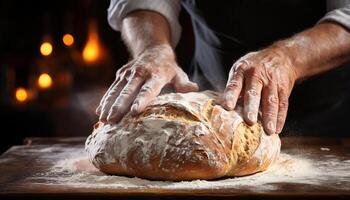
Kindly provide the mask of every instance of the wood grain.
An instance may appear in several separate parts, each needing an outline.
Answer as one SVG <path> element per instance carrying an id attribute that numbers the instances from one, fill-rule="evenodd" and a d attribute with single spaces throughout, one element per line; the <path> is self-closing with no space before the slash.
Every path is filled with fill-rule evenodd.
<path id="1" fill-rule="evenodd" d="M 142 187 L 138 188 L 96 188 L 76 185 L 72 186 L 68 184 L 56 184 L 45 179 L 45 172 L 57 162 L 57 159 L 62 159 L 72 151 L 82 149 L 83 145 L 84 139 L 80 138 L 60 138 L 58 139 L 36 138 L 34 139 L 26 139 L 33 141 L 21 146 L 15 146 L 0 156 L 0 199 L 10 199 L 31 198 L 48 199 L 79 198 L 90 199 L 95 198 L 132 199 L 136 198 L 141 199 L 158 199 L 162 198 L 171 199 L 177 198 L 186 199 L 203 199 L 203 197 L 214 199 L 218 198 L 223 199 L 252 199 L 308 199 L 312 198 L 323 199 L 350 199 L 350 179 L 347 177 L 341 178 L 341 175 L 337 178 L 326 180 L 321 184 L 316 185 L 284 182 L 275 182 L 272 189 L 257 191 L 249 187 L 230 188 L 188 189 L 174 189 L 153 187 L 149 188 Z M 324 152 L 319 148 L 329 148 L 331 151 L 329 153 L 341 160 L 350 160 L 350 150 L 349 139 L 331 138 L 283 138 L 283 151 L 289 154 L 306 154 L 314 160 L 314 162 L 319 162 Z M 56 176 L 68 176 L 64 172 L 53 175 Z M 342 187 L 334 187 L 335 184 L 339 184 L 340 178 Z M 350 172 L 350 163 L 347 168 Z"/>

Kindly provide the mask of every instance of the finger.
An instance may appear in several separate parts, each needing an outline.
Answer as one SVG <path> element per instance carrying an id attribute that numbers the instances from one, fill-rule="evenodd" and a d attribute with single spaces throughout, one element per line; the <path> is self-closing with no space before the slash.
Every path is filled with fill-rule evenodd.
<path id="1" fill-rule="evenodd" d="M 278 134 L 282 132 L 286 119 L 288 110 L 288 96 L 287 92 L 284 91 L 286 90 L 280 89 L 278 93 L 279 102 L 278 109 L 277 124 L 276 129 L 276 133 L 278 133 Z"/>
<path id="2" fill-rule="evenodd" d="M 173 84 L 175 88 L 176 91 L 179 92 L 185 93 L 188 92 L 195 92 L 199 90 L 199 88 L 197 84 L 189 80 L 189 79 L 186 73 L 182 71 L 183 70 L 179 68 L 175 77 L 174 76 Z"/>
<path id="3" fill-rule="evenodd" d="M 276 133 L 276 128 L 278 111 L 279 107 L 279 102 L 277 90 L 277 85 L 273 82 L 268 85 L 269 86 L 264 87 L 263 91 L 262 102 L 262 116 L 263 126 L 268 135 Z"/>
<path id="4" fill-rule="evenodd" d="M 243 115 L 246 122 L 250 125 L 251 125 L 257 122 L 257 120 L 259 109 L 261 96 L 261 92 L 263 85 L 260 72 L 258 68 L 252 68 L 248 70 L 247 69 L 245 76 L 245 89 L 244 94 Z"/>
<path id="5" fill-rule="evenodd" d="M 118 76 L 116 79 L 111 85 L 105 93 L 100 101 L 100 103 L 98 107 L 96 109 L 96 111 L 95 111 L 98 116 L 100 116 L 102 108 L 103 105 L 106 99 L 106 98 L 111 91 L 115 86 L 116 85 L 120 78 Z"/>
<path id="6" fill-rule="evenodd" d="M 166 83 L 166 81 L 158 77 L 154 77 L 150 79 L 146 81 L 146 82 L 141 88 L 139 93 L 135 99 L 133 104 L 131 107 L 131 111 L 133 114 L 137 114 L 143 112 L 148 104 L 157 96 L 158 96 L 162 89 Z"/>
<path id="7" fill-rule="evenodd" d="M 104 103 L 105 102 L 107 97 L 111 91 L 115 86 L 121 79 L 122 76 L 123 78 L 123 75 L 126 69 L 128 69 L 133 62 L 131 62 L 123 66 L 118 70 L 117 70 L 116 74 L 116 78 L 115 80 L 108 89 L 103 96 L 101 100 L 99 105 L 96 110 L 96 114 L 100 116 L 101 114 L 102 107 Z"/>
<path id="8" fill-rule="evenodd" d="M 223 103 L 222 103 L 225 109 L 229 110 L 233 110 L 235 107 L 240 94 L 243 86 L 244 75 L 244 71 L 247 67 L 246 63 L 242 62 L 241 62 L 236 65 L 237 64 L 234 64 L 230 71 L 229 76 L 229 78 L 227 82 L 223 97 Z"/>
<path id="9" fill-rule="evenodd" d="M 130 110 L 130 107 L 132 103 L 140 89 L 144 81 L 144 77 L 137 75 L 133 75 L 129 81 L 122 90 L 109 111 L 107 118 L 107 122 L 110 123 L 118 123 L 123 116 Z"/>
<path id="10" fill-rule="evenodd" d="M 125 79 L 124 77 L 116 83 L 114 87 L 110 90 L 103 103 L 101 107 L 101 111 L 99 119 L 102 122 L 106 123 L 109 112 L 110 109 L 118 96 L 127 83 L 126 77 Z"/>

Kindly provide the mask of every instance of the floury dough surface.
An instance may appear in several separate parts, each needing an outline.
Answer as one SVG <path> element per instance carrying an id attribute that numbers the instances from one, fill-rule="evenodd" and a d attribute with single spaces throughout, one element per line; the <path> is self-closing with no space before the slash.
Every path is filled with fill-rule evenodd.
<path id="1" fill-rule="evenodd" d="M 280 151 L 280 140 L 277 134 L 266 136 L 260 123 L 248 126 L 244 123 L 239 110 L 231 111 L 226 110 L 217 103 L 221 100 L 219 92 L 207 91 L 187 93 L 169 93 L 159 96 L 151 102 L 144 112 L 139 115 L 133 116 L 128 112 L 118 124 L 105 124 L 98 122 L 94 127 L 93 133 L 87 138 L 85 147 L 94 166 L 107 174 L 135 176 L 152 180 L 158 180 L 179 181 L 200 179 L 205 180 L 210 180 L 228 176 L 233 177 L 246 175 L 266 170 L 276 159 Z"/>
<path id="2" fill-rule="evenodd" d="M 321 156 L 316 156 L 311 153 L 305 152 L 300 152 L 300 156 L 290 153 L 282 152 L 278 160 L 271 168 L 264 172 L 245 177 L 235 178 L 229 178 L 211 181 L 205 181 L 201 180 L 177 182 L 161 181 L 153 181 L 137 178 L 131 178 L 119 176 L 112 176 L 106 175 L 100 172 L 93 166 L 89 162 L 83 147 L 65 147 L 63 152 L 57 153 L 54 146 L 49 148 L 41 149 L 40 152 L 46 152 L 48 157 L 56 162 L 51 163 L 52 167 L 43 172 L 27 178 L 32 183 L 40 184 L 61 185 L 66 187 L 87 188 L 106 188 L 119 189 L 144 188 L 169 189 L 173 190 L 182 189 L 225 189 L 229 188 L 238 189 L 244 189 L 256 191 L 271 191 L 278 190 L 281 184 L 303 184 L 318 188 L 325 188 L 330 187 L 334 189 L 339 189 L 348 190 L 350 187 L 350 162 L 349 155 L 346 157 L 338 157 L 333 154 L 331 146 L 327 151 L 317 148 Z M 33 150 L 32 152 L 25 153 L 37 153 Z"/>

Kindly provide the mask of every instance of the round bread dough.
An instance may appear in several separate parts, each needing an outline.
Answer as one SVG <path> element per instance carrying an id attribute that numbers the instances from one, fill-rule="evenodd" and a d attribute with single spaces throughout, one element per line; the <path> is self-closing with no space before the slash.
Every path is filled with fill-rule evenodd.
<path id="1" fill-rule="evenodd" d="M 111 125 L 99 122 L 95 125 L 93 133 L 89 136 L 86 142 L 86 150 L 93 165 L 103 172 L 109 174 L 133 176 L 156 180 L 170 180 L 177 181 L 199 179 L 214 179 L 222 177 L 243 176 L 266 170 L 276 159 L 280 151 L 280 140 L 278 135 L 274 134 L 269 136 L 265 134 L 260 123 L 250 126 L 243 122 L 240 109 L 233 111 L 226 111 L 217 103 L 220 99 L 219 94 L 211 91 L 182 93 L 171 93 L 158 96 L 141 114 L 133 116 L 128 112 L 119 123 Z"/>

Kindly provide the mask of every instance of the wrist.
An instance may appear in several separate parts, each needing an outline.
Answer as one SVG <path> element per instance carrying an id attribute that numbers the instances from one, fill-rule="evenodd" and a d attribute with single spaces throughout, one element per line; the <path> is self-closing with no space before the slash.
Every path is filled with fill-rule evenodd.
<path id="1" fill-rule="evenodd" d="M 155 56 L 158 58 L 175 59 L 175 53 L 173 49 L 170 44 L 151 44 L 144 48 L 145 49 L 136 56 L 149 55 Z"/>
<path id="2" fill-rule="evenodd" d="M 160 43 L 154 42 L 156 43 L 152 43 L 146 46 L 145 47 L 143 51 L 140 53 L 152 51 L 155 52 L 155 51 L 161 53 L 165 54 L 166 55 L 175 55 L 174 51 L 172 47 L 169 43 Z"/>
<path id="3" fill-rule="evenodd" d="M 298 48 L 296 48 L 296 46 L 301 44 L 297 44 L 295 43 L 297 42 L 292 39 L 289 39 L 285 40 L 279 41 L 273 44 L 272 47 L 275 51 L 279 52 L 279 55 L 282 55 L 283 59 L 284 59 L 286 64 L 291 70 L 296 81 L 297 80 L 304 78 L 304 70 L 305 62 L 304 55 L 300 55 Z"/>
<path id="4" fill-rule="evenodd" d="M 135 54 L 133 60 L 139 60 L 145 63 L 154 63 L 151 65 L 174 66 L 173 64 L 176 64 L 176 57 L 174 51 L 170 45 L 166 44 L 153 44 L 155 45 L 151 45 L 144 48 L 143 51 L 136 55 Z"/>

